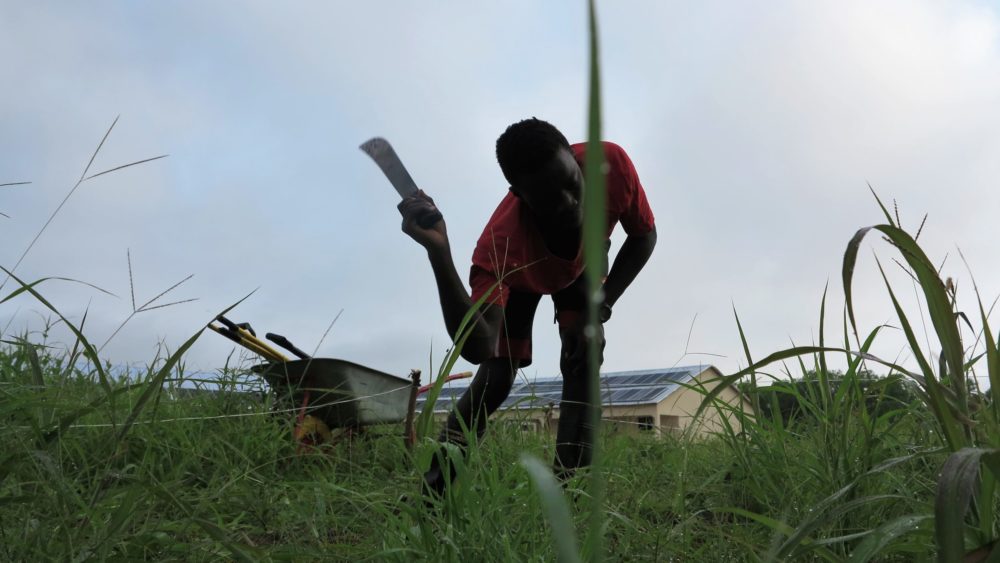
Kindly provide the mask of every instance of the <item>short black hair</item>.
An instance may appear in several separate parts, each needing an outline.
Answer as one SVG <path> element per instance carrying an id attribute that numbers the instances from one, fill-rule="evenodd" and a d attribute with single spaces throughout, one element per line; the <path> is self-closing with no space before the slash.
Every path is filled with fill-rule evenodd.
<path id="1" fill-rule="evenodd" d="M 570 145 L 566 138 L 558 129 L 548 122 L 533 117 L 510 125 L 496 141 L 496 158 L 505 177 L 511 184 L 513 178 L 535 171 L 553 158 L 560 148 L 570 149 Z"/>

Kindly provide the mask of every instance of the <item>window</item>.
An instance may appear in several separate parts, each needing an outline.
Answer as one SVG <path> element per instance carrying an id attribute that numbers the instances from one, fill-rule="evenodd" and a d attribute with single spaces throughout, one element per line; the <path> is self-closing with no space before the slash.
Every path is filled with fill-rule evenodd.
<path id="1" fill-rule="evenodd" d="M 655 429 L 654 418 L 651 416 L 641 416 L 637 418 L 638 425 L 640 431 L 652 431 Z"/>

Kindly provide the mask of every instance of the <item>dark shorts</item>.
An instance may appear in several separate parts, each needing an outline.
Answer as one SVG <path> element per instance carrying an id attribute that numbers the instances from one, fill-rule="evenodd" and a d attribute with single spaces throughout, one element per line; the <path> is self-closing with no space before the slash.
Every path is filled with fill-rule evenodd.
<path id="1" fill-rule="evenodd" d="M 496 351 L 495 357 L 518 359 L 520 367 L 526 367 L 532 363 L 532 330 L 535 314 L 542 295 L 512 290 L 509 295 Z M 552 295 L 555 312 L 555 319 L 561 329 L 582 322 L 586 308 L 586 285 L 583 275 L 568 287 Z"/>

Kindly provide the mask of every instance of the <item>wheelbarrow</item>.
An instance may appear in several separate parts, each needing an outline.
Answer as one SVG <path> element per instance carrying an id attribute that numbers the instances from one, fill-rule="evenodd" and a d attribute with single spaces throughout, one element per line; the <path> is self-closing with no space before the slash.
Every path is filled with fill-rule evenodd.
<path id="1" fill-rule="evenodd" d="M 331 429 L 344 429 L 349 432 L 366 426 L 404 422 L 407 445 L 411 445 L 414 438 L 413 421 L 417 395 L 426 392 L 432 385 L 420 387 L 420 370 L 412 370 L 409 380 L 342 359 L 310 357 L 282 336 L 270 333 L 266 334 L 267 339 L 293 353 L 298 359 L 291 360 L 258 338 L 248 323 L 236 324 L 221 316 L 218 320 L 224 327 L 208 326 L 214 331 L 230 339 L 265 359 L 265 363 L 254 366 L 250 369 L 264 378 L 278 398 L 279 410 L 298 413 L 294 435 L 299 441 L 307 444 L 328 441 L 332 438 Z M 471 371 L 448 376 L 447 381 L 472 376 Z"/>
<path id="2" fill-rule="evenodd" d="M 370 425 L 401 422 L 405 420 L 408 410 L 412 381 L 372 369 L 349 361 L 330 358 L 309 358 L 277 363 L 271 362 L 252 367 L 253 371 L 260 374 L 283 402 L 304 406 L 304 413 L 323 421 L 330 428 L 357 427 Z"/>

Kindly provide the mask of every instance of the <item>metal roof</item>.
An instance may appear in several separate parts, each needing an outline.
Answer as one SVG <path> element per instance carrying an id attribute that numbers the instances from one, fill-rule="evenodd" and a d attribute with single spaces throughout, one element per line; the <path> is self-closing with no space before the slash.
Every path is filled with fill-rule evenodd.
<path id="1" fill-rule="evenodd" d="M 653 404 L 658 403 L 708 369 L 709 365 L 700 365 L 658 369 L 602 373 L 600 382 L 602 406 L 621 406 Z M 505 409 L 523 409 L 542 408 L 552 403 L 557 408 L 561 400 L 563 380 L 559 379 L 539 379 L 532 382 L 515 382 L 509 395 L 500 408 Z M 450 409 L 452 402 L 458 400 L 467 388 L 467 385 L 446 385 L 442 389 L 435 406 L 435 412 L 444 412 Z M 417 405 L 418 411 L 423 407 L 427 394 L 418 397 Z"/>

